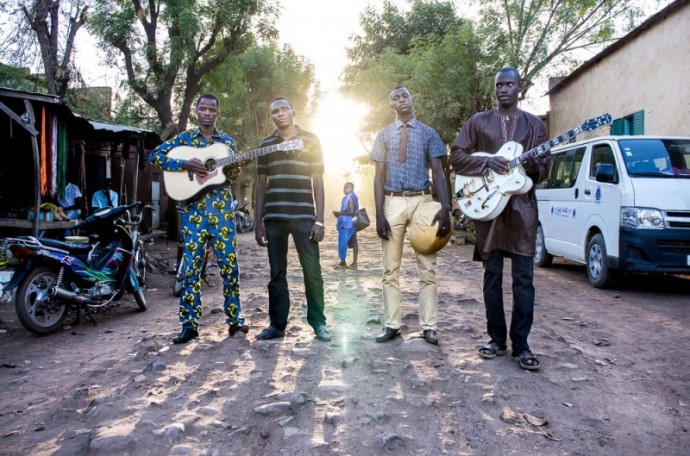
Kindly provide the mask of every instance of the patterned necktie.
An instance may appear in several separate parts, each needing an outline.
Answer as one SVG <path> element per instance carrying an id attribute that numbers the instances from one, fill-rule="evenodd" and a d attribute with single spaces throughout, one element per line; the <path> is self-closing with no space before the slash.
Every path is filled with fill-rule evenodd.
<path id="1" fill-rule="evenodd" d="M 407 159 L 407 124 L 403 122 L 402 129 L 400 134 L 399 151 L 399 163 L 405 163 Z"/>

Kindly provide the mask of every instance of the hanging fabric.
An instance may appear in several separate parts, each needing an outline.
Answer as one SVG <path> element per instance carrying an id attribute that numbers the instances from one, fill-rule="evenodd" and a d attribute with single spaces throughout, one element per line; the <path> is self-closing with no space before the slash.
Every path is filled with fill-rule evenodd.
<path id="1" fill-rule="evenodd" d="M 53 173 L 52 160 L 52 144 L 53 140 L 52 129 L 52 114 L 48 109 L 46 112 L 46 163 L 45 161 L 46 169 L 46 174 L 47 178 L 46 185 L 46 192 L 42 195 L 46 196 L 50 193 L 52 186 Z"/>
<path id="2" fill-rule="evenodd" d="M 52 116 L 51 129 L 51 176 L 49 192 L 54 197 L 57 187 L 57 171 L 58 149 L 58 127 L 57 116 L 53 114 Z"/>
<path id="3" fill-rule="evenodd" d="M 66 125 L 62 122 L 58 122 L 57 154 L 56 167 L 57 170 L 56 175 L 56 193 L 59 198 L 63 198 L 65 189 L 67 182 L 68 152 L 68 142 Z"/>
<path id="4" fill-rule="evenodd" d="M 45 106 L 42 107 L 41 126 L 41 135 L 40 158 L 40 164 L 39 162 L 40 170 L 40 192 L 43 196 L 47 193 L 48 185 L 47 167 L 46 146 L 46 111 Z"/>

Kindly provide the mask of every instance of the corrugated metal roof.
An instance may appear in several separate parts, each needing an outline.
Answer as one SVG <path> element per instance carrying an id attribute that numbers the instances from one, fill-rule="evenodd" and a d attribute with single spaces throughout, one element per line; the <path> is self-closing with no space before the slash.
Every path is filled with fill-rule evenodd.
<path id="1" fill-rule="evenodd" d="M 93 127 L 97 131 L 101 130 L 105 130 L 117 133 L 123 132 L 142 133 L 144 134 L 153 133 L 152 131 L 125 125 L 113 124 L 105 122 L 86 119 Z"/>

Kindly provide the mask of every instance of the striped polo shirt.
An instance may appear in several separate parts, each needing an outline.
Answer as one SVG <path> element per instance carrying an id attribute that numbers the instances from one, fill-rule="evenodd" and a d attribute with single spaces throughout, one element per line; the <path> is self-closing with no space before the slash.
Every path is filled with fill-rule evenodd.
<path id="1" fill-rule="evenodd" d="M 298 133 L 293 139 L 301 138 L 304 143 L 304 149 L 297 151 L 277 151 L 257 158 L 257 175 L 267 175 L 267 186 L 265 195 L 264 214 L 264 221 L 316 221 L 313 193 L 312 174 L 323 174 L 324 166 L 321 146 L 318 137 L 312 133 L 297 127 Z M 258 147 L 265 147 L 281 143 L 285 140 L 280 137 L 277 130 L 270 135 L 263 139 Z"/>

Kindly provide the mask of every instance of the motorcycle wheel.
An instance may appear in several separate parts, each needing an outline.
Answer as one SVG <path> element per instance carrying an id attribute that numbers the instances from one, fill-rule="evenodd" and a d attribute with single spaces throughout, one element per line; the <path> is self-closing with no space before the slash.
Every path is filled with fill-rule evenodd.
<path id="1" fill-rule="evenodd" d="M 38 267 L 30 272 L 17 291 L 15 305 L 18 318 L 24 327 L 37 334 L 45 334 L 53 331 L 60 327 L 67 314 L 67 302 L 48 297 L 47 292 L 49 288 L 57 283 L 57 273 L 48 267 Z"/>
<path id="2" fill-rule="evenodd" d="M 184 264 L 184 256 L 181 256 L 178 262 L 175 279 L 173 283 L 173 296 L 178 297 L 180 296 L 183 289 Z"/>
<path id="3" fill-rule="evenodd" d="M 140 311 L 143 312 L 147 310 L 147 305 L 145 297 L 142 288 L 138 288 L 140 289 L 135 292 L 132 292 L 132 293 Z"/>
<path id="4" fill-rule="evenodd" d="M 138 241 L 134 249 L 132 264 L 133 269 L 141 287 L 146 287 L 147 262 L 142 241 Z"/>

